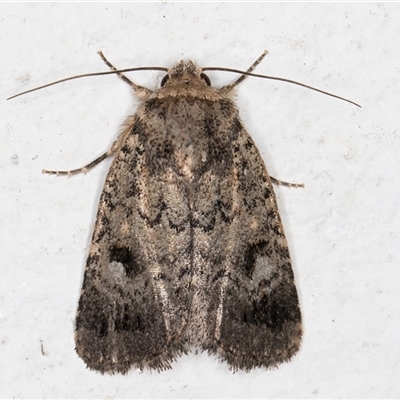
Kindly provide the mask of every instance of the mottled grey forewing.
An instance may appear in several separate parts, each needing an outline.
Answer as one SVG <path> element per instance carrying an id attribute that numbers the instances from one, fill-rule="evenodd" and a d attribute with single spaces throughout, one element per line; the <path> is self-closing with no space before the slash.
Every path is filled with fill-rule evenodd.
<path id="1" fill-rule="evenodd" d="M 273 366 L 288 359 L 298 350 L 301 336 L 301 318 L 288 249 L 270 180 L 258 150 L 240 122 L 235 104 L 229 99 L 218 96 L 207 98 L 192 97 L 186 93 L 186 80 L 181 90 L 188 96 L 160 96 L 142 104 L 119 139 L 120 147 L 107 178 L 101 198 L 91 247 L 87 263 L 76 323 L 76 350 L 89 367 L 104 372 L 127 372 L 131 366 L 160 369 L 169 368 L 171 361 L 191 344 L 216 353 L 234 369 L 248 370 L 256 366 Z"/>
<path id="2" fill-rule="evenodd" d="M 87 261 L 76 323 L 76 350 L 89 367 L 104 372 L 127 372 L 131 366 L 142 367 L 146 365 L 159 370 L 170 367 L 170 361 L 181 352 L 185 351 L 184 334 L 187 319 L 190 253 L 191 249 L 188 204 L 183 187 L 167 176 L 158 176 L 156 171 L 149 169 L 149 154 L 143 150 L 144 134 L 142 121 L 135 116 L 131 125 L 127 127 L 129 131 L 125 142 L 114 160 L 107 177 L 101 197 L 90 251 Z M 181 234 L 176 235 L 178 227 Z"/>
<path id="3" fill-rule="evenodd" d="M 269 177 L 262 159 L 254 143 L 239 121 L 235 112 L 226 133 L 230 138 L 231 157 L 225 154 L 225 169 L 212 169 L 201 181 L 195 201 L 196 221 L 194 236 L 195 268 L 194 276 L 197 280 L 193 304 L 199 304 L 198 309 L 191 313 L 190 321 L 192 338 L 204 348 L 216 353 L 234 369 L 248 370 L 257 366 L 269 367 L 288 360 L 299 348 L 301 336 L 301 316 L 288 247 L 278 212 L 276 200 Z"/>

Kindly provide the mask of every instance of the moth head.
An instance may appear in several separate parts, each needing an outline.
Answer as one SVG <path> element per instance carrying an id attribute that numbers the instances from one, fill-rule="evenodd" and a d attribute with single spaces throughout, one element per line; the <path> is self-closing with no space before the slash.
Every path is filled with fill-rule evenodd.
<path id="1" fill-rule="evenodd" d="M 195 82 L 202 82 L 206 86 L 211 86 L 211 82 L 208 76 L 202 72 L 202 69 L 197 67 L 190 59 L 187 63 L 182 60 L 179 63 L 169 70 L 167 75 L 164 76 L 161 82 L 161 87 L 169 85 L 173 82 L 177 82 L 189 84 Z"/>

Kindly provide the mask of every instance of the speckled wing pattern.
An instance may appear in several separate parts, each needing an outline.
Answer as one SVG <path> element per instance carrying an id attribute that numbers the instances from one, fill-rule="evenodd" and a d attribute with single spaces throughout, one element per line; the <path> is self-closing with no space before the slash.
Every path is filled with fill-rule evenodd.
<path id="1" fill-rule="evenodd" d="M 192 346 L 215 354 L 227 362 L 232 370 L 249 370 L 254 367 L 272 367 L 290 359 L 299 348 L 302 333 L 301 317 L 288 248 L 269 176 L 257 148 L 240 121 L 235 104 L 220 91 L 209 86 L 202 73 L 194 64 L 182 62 L 170 70 L 165 85 L 154 92 L 146 92 L 135 115 L 128 118 L 125 128 L 114 146 L 115 158 L 108 174 L 101 197 L 76 318 L 76 351 L 89 368 L 110 373 L 125 373 L 132 367 L 162 370 L 170 368 L 173 360 Z"/>

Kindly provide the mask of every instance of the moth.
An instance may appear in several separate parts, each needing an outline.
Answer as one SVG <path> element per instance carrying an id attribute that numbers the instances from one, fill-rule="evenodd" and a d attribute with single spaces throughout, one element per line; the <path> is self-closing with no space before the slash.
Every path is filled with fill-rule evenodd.
<path id="1" fill-rule="evenodd" d="M 114 156 L 101 196 L 85 271 L 76 320 L 76 351 L 89 368 L 104 373 L 126 373 L 133 367 L 160 370 L 169 369 L 176 358 L 194 347 L 216 355 L 234 371 L 263 367 L 269 368 L 290 360 L 299 349 L 302 335 L 301 314 L 289 252 L 272 184 L 280 182 L 269 176 L 262 157 L 240 119 L 237 107 L 228 94 L 261 62 L 266 52 L 232 84 L 216 89 L 206 74 L 192 62 L 182 61 L 167 71 L 160 88 L 154 91 L 135 84 L 119 71 L 100 53 L 107 65 L 130 85 L 141 102 L 135 113 L 127 118 L 121 133 L 109 151 L 81 169 L 70 171 L 43 171 L 50 174 L 67 175 L 88 171 L 109 156 Z"/>

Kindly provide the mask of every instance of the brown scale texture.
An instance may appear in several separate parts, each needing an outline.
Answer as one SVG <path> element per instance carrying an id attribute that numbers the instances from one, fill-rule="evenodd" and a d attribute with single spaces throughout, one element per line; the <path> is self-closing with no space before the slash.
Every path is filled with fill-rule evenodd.
<path id="1" fill-rule="evenodd" d="M 89 368 L 110 373 L 125 373 L 132 367 L 161 370 L 170 368 L 173 360 L 192 346 L 214 353 L 233 370 L 275 366 L 290 359 L 299 348 L 302 334 L 301 317 L 288 248 L 271 182 L 263 161 L 253 141 L 242 125 L 235 104 L 218 90 L 208 86 L 193 63 L 180 63 L 171 70 L 166 84 L 143 100 L 135 115 L 128 118 L 124 130 L 114 145 L 115 158 L 108 174 L 101 197 L 76 319 L 76 349 Z"/>

